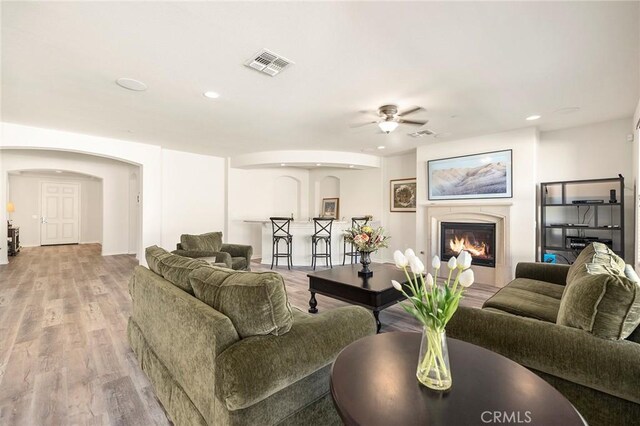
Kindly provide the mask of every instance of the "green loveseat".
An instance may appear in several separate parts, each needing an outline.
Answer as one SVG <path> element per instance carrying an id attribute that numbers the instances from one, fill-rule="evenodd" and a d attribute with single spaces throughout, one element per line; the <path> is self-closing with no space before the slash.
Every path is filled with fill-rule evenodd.
<path id="1" fill-rule="evenodd" d="M 329 377 L 331 364 L 342 349 L 359 338 L 375 333 L 376 327 L 372 314 L 366 309 L 353 306 L 334 309 L 319 315 L 310 315 L 289 306 L 282 276 L 273 272 L 258 273 L 233 271 L 208 265 L 203 261 L 170 254 L 154 246 L 146 251 L 148 264 L 155 272 L 142 266 L 136 267 L 129 286 L 133 306 L 128 326 L 128 340 L 143 370 L 151 381 L 156 395 L 175 425 L 324 425 L 341 424 L 329 394 Z M 235 315 L 233 319 L 210 306 L 219 303 L 231 304 Z M 270 309 L 276 304 L 280 305 L 277 315 L 278 327 L 272 327 Z M 239 318 L 236 311 L 249 308 L 254 314 Z M 238 292 L 250 292 L 247 300 L 238 300 Z M 268 296 L 266 301 L 258 301 L 261 287 Z M 261 335 L 246 336 L 259 326 Z M 267 313 L 266 329 L 256 318 L 265 318 Z M 274 296 L 279 284 L 283 290 Z"/>
<path id="2" fill-rule="evenodd" d="M 486 301 L 482 309 L 460 307 L 447 327 L 448 336 L 481 346 L 503 355 L 530 369 L 551 384 L 567 397 L 591 426 L 631 425 L 640 422 L 640 331 L 637 327 L 628 337 L 619 339 L 603 338 L 592 334 L 596 330 L 581 329 L 558 324 L 559 316 L 566 316 L 567 307 L 561 304 L 562 298 L 567 296 L 564 288 L 574 285 L 576 271 L 592 274 L 587 278 L 594 282 L 601 280 L 612 280 L 625 283 L 631 287 L 631 298 L 639 299 L 638 284 L 633 287 L 625 277 L 608 266 L 593 273 L 593 263 L 577 262 L 573 266 L 538 263 L 522 263 L 517 265 L 515 279 Z M 598 315 L 608 315 L 600 303 Z M 597 322 L 591 319 L 591 328 Z"/>
<path id="3" fill-rule="evenodd" d="M 227 267 L 236 270 L 240 270 L 251 271 L 250 265 L 253 249 L 251 245 L 231 244 L 222 243 L 222 232 L 212 232 L 199 235 L 182 234 L 181 238 L 181 242 L 177 244 L 176 250 L 171 252 L 184 257 L 197 258 L 215 258 L 215 264 L 223 264 Z"/>

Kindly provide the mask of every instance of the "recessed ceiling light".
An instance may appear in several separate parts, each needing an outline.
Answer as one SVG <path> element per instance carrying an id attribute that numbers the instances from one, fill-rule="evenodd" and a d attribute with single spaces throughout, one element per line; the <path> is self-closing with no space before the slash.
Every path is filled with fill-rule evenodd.
<path id="1" fill-rule="evenodd" d="M 61 170 L 57 170 L 54 172 L 59 173 L 63 173 Z"/>
<path id="2" fill-rule="evenodd" d="M 556 109 L 558 110 L 554 111 L 555 114 L 569 114 L 577 112 L 580 110 L 580 107 L 563 107 L 565 108 Z"/>
<path id="3" fill-rule="evenodd" d="M 147 91 L 147 85 L 141 81 L 129 78 L 120 78 L 115 81 L 121 87 L 129 90 L 136 91 Z"/>
<path id="4" fill-rule="evenodd" d="M 542 117 L 539 115 L 533 115 L 526 117 L 527 122 L 528 121 L 532 121 L 540 119 Z"/>
<path id="5" fill-rule="evenodd" d="M 220 94 L 216 92 L 212 91 L 207 91 L 203 93 L 203 97 L 204 96 L 211 99 L 216 99 L 220 97 Z"/>
<path id="6" fill-rule="evenodd" d="M 319 163 L 316 163 L 316 166 L 320 166 L 323 164 Z"/>
<path id="7" fill-rule="evenodd" d="M 377 147 L 378 150 L 382 150 L 386 148 L 385 146 L 381 145 Z"/>
<path id="8" fill-rule="evenodd" d="M 349 168 L 353 168 L 356 166 L 352 165 L 349 165 Z"/>
<path id="9" fill-rule="evenodd" d="M 287 165 L 284 163 L 279 164 L 283 167 L 284 167 Z"/>

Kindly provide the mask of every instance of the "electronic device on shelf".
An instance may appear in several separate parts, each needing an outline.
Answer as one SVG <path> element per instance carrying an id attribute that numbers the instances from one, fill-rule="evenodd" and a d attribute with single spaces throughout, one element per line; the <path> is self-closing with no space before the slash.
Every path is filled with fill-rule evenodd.
<path id="1" fill-rule="evenodd" d="M 587 227 L 591 226 L 589 224 L 581 223 L 577 224 L 567 223 L 555 223 L 553 224 L 549 224 L 549 226 L 558 226 L 577 227 Z"/>
<path id="2" fill-rule="evenodd" d="M 580 205 L 578 204 L 604 204 L 604 200 L 600 199 L 596 200 L 596 199 L 592 200 L 574 200 L 573 199 L 572 204 Z"/>
<path id="3" fill-rule="evenodd" d="M 599 242 L 604 244 L 613 250 L 613 243 L 612 239 L 601 238 L 595 237 L 585 237 L 567 236 L 565 247 L 574 250 L 582 250 L 590 244 L 594 242 Z"/>

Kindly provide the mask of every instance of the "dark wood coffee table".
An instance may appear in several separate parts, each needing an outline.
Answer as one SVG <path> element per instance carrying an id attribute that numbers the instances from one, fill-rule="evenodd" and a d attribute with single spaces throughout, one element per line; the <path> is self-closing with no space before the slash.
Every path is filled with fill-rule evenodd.
<path id="1" fill-rule="evenodd" d="M 453 339 L 448 339 L 453 384 L 451 389 L 445 392 L 431 390 L 419 384 L 416 378 L 416 370 L 421 337 L 419 333 L 394 332 L 365 337 L 346 347 L 338 356 L 332 367 L 331 376 L 331 393 L 338 412 L 346 425 L 459 425 L 514 424 L 581 426 L 586 424 L 579 413 L 565 397 L 545 381 L 524 367 L 498 354 L 475 345 Z"/>
<path id="2" fill-rule="evenodd" d="M 353 304 L 362 306 L 372 310 L 375 317 L 378 332 L 380 331 L 381 325 L 379 318 L 380 311 L 404 299 L 404 295 L 392 287 L 391 280 L 396 280 L 403 284 L 407 281 L 404 272 L 394 266 L 386 264 L 371 264 L 370 268 L 373 272 L 373 276 L 367 278 L 358 276 L 357 272 L 363 267 L 358 264 L 341 266 L 308 274 L 309 282 L 309 290 L 311 294 L 309 302 L 309 313 L 318 313 L 315 295 L 320 294 Z"/>

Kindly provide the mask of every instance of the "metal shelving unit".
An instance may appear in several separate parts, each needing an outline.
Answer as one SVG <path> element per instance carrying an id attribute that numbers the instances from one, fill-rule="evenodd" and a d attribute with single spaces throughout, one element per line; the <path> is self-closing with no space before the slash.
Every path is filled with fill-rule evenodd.
<path id="1" fill-rule="evenodd" d="M 539 260 L 543 261 L 545 253 L 553 253 L 570 263 L 580 250 L 570 247 L 570 239 L 595 238 L 611 242 L 612 249 L 620 256 L 624 258 L 624 177 L 620 175 L 615 178 L 546 182 L 540 184 L 541 210 L 540 233 L 541 251 Z M 616 189 L 616 202 L 608 202 L 610 189 Z M 589 200 L 602 199 L 602 203 L 593 202 L 576 204 L 570 201 Z M 564 219 L 553 221 L 549 221 L 549 217 L 559 217 Z"/>

